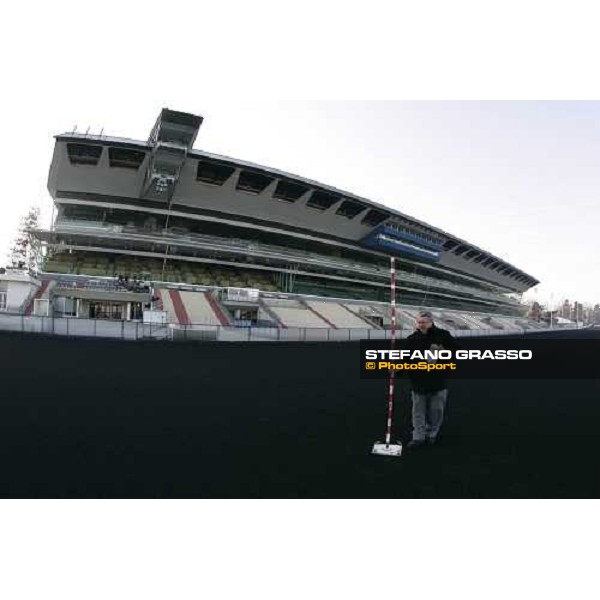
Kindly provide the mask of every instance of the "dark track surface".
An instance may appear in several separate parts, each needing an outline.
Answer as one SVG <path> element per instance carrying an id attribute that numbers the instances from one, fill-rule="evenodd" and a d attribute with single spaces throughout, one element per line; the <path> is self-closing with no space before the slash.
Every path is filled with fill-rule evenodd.
<path id="1" fill-rule="evenodd" d="M 360 381 L 357 371 L 358 344 L 207 344 L 143 343 L 56 338 L 0 333 L 0 459 L 2 463 L 0 497 L 64 497 L 361 498 L 598 497 L 600 493 L 598 434 L 600 426 L 600 379 L 582 381 L 452 381 L 448 416 L 440 445 L 392 458 L 370 456 L 372 444 L 383 437 L 386 405 L 386 381 Z M 399 379 L 396 419 L 397 438 L 409 439 L 409 410 L 405 383 Z M 600 337 L 598 330 L 577 332 L 580 337 Z"/>

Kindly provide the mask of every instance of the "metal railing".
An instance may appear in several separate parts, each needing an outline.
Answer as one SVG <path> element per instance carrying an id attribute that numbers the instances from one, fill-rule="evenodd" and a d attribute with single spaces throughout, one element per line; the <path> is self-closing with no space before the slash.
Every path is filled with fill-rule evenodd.
<path id="1" fill-rule="evenodd" d="M 242 250 L 250 253 L 263 252 L 268 257 L 285 257 L 291 260 L 298 259 L 303 264 L 309 264 L 334 269 L 341 269 L 368 276 L 387 279 L 389 275 L 386 267 L 378 266 L 325 256 L 305 250 L 286 248 L 262 242 L 253 242 L 239 238 L 224 238 L 212 235 L 188 232 L 177 234 L 170 230 L 147 230 L 142 227 L 116 225 L 80 220 L 63 220 L 56 223 L 56 231 L 63 232 L 84 230 L 123 235 L 129 234 L 145 238 L 160 238 L 182 244 L 186 241 L 210 244 L 216 247 L 226 247 L 232 250 Z M 399 274 L 399 281 L 406 283 L 418 283 L 428 288 L 459 292 L 497 302 L 500 298 L 506 305 L 515 304 L 498 293 L 424 275 L 420 275 L 403 270 Z"/>
<path id="2" fill-rule="evenodd" d="M 191 324 L 193 325 L 144 323 L 137 321 L 129 321 L 47 316 L 28 316 L 20 314 L 0 313 L 0 330 L 27 333 L 36 333 L 59 336 L 105 338 L 135 341 L 140 340 L 197 341 L 229 341 L 233 342 L 250 341 L 285 341 L 332 342 L 385 339 L 389 339 L 391 334 L 390 330 L 367 328 L 314 328 L 292 327 L 285 328 L 269 327 L 238 327 L 209 324 Z M 518 335 L 539 333 L 551 329 L 525 329 L 516 327 L 509 329 L 487 329 L 455 330 L 451 333 L 456 337 L 478 337 L 494 335 Z M 414 328 L 405 328 L 397 331 L 397 337 L 403 339 L 413 332 Z"/>

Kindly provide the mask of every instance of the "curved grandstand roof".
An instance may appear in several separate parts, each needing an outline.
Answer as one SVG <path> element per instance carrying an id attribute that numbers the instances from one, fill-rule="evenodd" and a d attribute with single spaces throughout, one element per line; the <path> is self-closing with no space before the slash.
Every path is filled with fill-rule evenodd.
<path id="1" fill-rule="evenodd" d="M 386 219 L 401 219 L 441 239 L 445 250 L 454 252 L 457 256 L 466 254 L 480 263 L 484 261 L 500 272 L 506 272 L 527 280 L 528 286 L 536 285 L 539 281 L 506 261 L 475 245 L 444 230 L 386 205 L 335 187 L 331 185 L 322 183 L 303 176 L 243 160 L 190 147 L 187 152 L 186 159 L 204 159 L 212 162 L 265 174 L 307 186 L 315 190 L 320 190 L 337 195 L 344 199 L 352 200 L 362 205 L 366 208 L 372 208 L 384 214 Z M 153 140 L 143 141 L 126 138 L 101 135 L 84 134 L 73 132 L 68 132 L 54 136 L 57 141 L 84 141 L 110 146 L 150 151 L 154 147 Z"/>

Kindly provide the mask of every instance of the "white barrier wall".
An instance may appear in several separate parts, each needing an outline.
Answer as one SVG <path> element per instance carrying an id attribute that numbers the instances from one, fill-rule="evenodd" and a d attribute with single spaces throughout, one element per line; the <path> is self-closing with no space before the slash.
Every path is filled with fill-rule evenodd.
<path id="1" fill-rule="evenodd" d="M 6 294 L 6 306 L 3 310 L 3 312 L 15 313 L 20 311 L 24 303 L 29 297 L 33 295 L 40 286 L 41 282 L 30 277 L 27 273 L 6 271 L 8 272 L 0 275 L 0 290 Z"/>

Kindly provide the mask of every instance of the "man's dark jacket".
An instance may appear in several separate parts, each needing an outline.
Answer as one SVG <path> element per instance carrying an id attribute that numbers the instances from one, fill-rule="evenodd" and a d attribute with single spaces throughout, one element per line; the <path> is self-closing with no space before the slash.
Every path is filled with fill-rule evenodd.
<path id="1" fill-rule="evenodd" d="M 403 345 L 406 349 L 423 351 L 431 349 L 431 345 L 434 344 L 441 346 L 446 350 L 456 350 L 458 345 L 450 333 L 446 330 L 432 325 L 424 334 L 418 329 L 408 337 Z M 425 393 L 439 391 L 447 388 L 446 375 L 447 371 L 410 371 L 409 374 L 412 389 L 418 393 Z"/>

